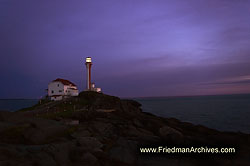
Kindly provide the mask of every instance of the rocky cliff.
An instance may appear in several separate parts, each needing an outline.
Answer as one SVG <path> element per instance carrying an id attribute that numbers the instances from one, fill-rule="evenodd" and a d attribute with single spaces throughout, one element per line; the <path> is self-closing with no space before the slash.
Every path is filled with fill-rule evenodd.
<path id="1" fill-rule="evenodd" d="M 172 118 L 166 118 L 158 117 L 148 113 L 142 112 L 140 103 L 132 100 L 122 100 L 117 97 L 107 95 L 93 92 L 83 92 L 77 97 L 71 98 L 61 101 L 44 101 L 30 108 L 23 109 L 15 113 L 0 111 L 0 165 L 45 166 L 61 165 L 66 166 L 74 166 L 91 165 L 95 166 L 110 165 L 172 165 L 210 165 L 214 164 L 221 165 L 250 165 L 250 134 L 227 132 L 221 132 L 199 125 L 195 125 Z M 157 146 L 180 147 L 232 147 L 236 148 L 236 154 L 185 154 L 144 154 L 140 153 L 140 148 L 145 147 L 159 147 Z"/>

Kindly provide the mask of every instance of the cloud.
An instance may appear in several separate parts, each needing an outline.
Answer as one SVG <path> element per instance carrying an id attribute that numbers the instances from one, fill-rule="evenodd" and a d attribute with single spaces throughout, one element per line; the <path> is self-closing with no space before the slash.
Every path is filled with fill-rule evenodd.
<path id="1" fill-rule="evenodd" d="M 228 85 L 226 84 L 231 85 L 229 84 L 234 85 L 249 84 L 250 86 L 250 75 L 243 75 L 245 76 L 241 76 L 233 77 L 225 78 L 213 81 L 214 82 L 201 83 L 204 85 Z"/>
<path id="2" fill-rule="evenodd" d="M 4 95 L 22 95 L 21 91 L 10 83 L 15 82 L 15 78 L 26 81 L 20 86 L 25 88 L 22 92 L 29 91 L 30 95 L 39 96 L 40 90 L 47 86 L 47 82 L 60 76 L 70 79 L 74 82 L 79 83 L 79 87 L 83 87 L 85 67 L 83 59 L 88 56 L 93 57 L 93 80 L 107 92 L 122 96 L 149 95 L 167 95 L 200 93 L 204 88 L 209 93 L 222 86 L 229 88 L 234 84 L 248 86 L 248 80 L 244 78 L 233 80 L 225 80 L 229 78 L 236 78 L 250 75 L 250 48 L 250 38 L 249 34 L 250 24 L 249 1 L 229 0 L 211 0 L 207 1 L 195 0 L 184 1 L 180 0 L 136 1 L 121 1 L 117 0 L 105 1 L 53 1 L 46 0 L 37 2 L 30 0 L 16 1 L 6 0 L 0 2 L 0 18 L 1 22 L 0 31 L 0 52 L 2 60 L 0 62 L 0 74 L 5 76 L 0 87 L 12 90 L 11 94 L 6 90 Z M 34 83 L 39 87 L 33 87 Z M 43 83 L 36 80 L 43 80 Z"/>

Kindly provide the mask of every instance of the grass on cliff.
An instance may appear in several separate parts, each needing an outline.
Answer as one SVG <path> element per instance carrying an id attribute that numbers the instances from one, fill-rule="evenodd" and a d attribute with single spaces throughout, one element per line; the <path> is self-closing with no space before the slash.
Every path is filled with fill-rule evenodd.
<path id="1" fill-rule="evenodd" d="M 71 110 L 75 110 L 85 108 L 89 109 L 94 107 L 94 108 L 98 107 L 97 108 L 101 107 L 104 108 L 111 108 L 120 103 L 120 99 L 117 97 L 108 95 L 101 93 L 90 91 L 84 91 L 80 93 L 79 96 L 67 98 L 63 100 L 59 101 L 52 101 L 48 99 L 45 99 L 41 100 L 35 105 L 31 107 L 25 108 L 18 111 L 29 111 L 39 109 L 45 109 L 49 110 L 54 109 L 67 110 L 67 111 Z"/>
<path id="2" fill-rule="evenodd" d="M 42 99 L 37 102 L 38 103 L 30 107 L 24 108 L 23 108 L 17 111 L 23 112 L 26 111 L 30 111 L 35 109 L 41 106 L 44 106 L 53 102 L 54 101 L 52 101 L 47 98 L 46 99 Z"/>
<path id="3" fill-rule="evenodd" d="M 133 110 L 132 106 L 133 107 L 138 107 L 140 104 L 135 101 L 125 100 L 121 100 L 121 99 L 117 97 L 91 91 L 83 91 L 85 92 L 81 92 L 78 96 L 74 97 L 67 98 L 60 101 L 55 101 L 45 100 L 31 107 L 20 110 L 21 111 L 34 111 L 31 113 L 35 113 L 35 116 L 48 119 L 78 119 L 82 118 L 84 119 L 93 115 L 93 110 L 103 109 L 101 110 L 109 109 L 120 110 L 124 109 Z"/>

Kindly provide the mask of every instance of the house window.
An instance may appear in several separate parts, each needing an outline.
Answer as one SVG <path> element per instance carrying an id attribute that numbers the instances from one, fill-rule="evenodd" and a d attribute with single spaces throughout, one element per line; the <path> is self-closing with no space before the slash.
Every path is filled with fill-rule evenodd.
<path id="1" fill-rule="evenodd" d="M 54 93 L 53 89 L 51 92 L 52 93 Z"/>
<path id="2" fill-rule="evenodd" d="M 59 92 L 62 92 L 62 90 L 59 90 Z"/>
<path id="3" fill-rule="evenodd" d="M 59 83 L 57 86 L 59 87 Z"/>

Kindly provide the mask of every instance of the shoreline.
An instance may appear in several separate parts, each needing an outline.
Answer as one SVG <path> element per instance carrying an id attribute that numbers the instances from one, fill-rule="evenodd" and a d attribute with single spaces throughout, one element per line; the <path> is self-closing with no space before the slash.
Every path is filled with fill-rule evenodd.
<path id="1" fill-rule="evenodd" d="M 147 98 L 137 99 L 133 99 L 143 104 L 142 111 L 151 113 L 161 117 L 168 118 L 170 117 L 178 119 L 184 122 L 188 122 L 192 123 L 196 125 L 201 125 L 221 131 L 228 132 L 240 132 L 248 134 L 250 133 L 248 129 L 245 126 L 246 122 L 244 121 L 236 122 L 240 115 L 235 116 L 236 120 L 232 121 L 232 125 L 229 124 L 225 125 L 221 123 L 227 123 L 227 119 L 222 119 L 218 121 L 214 110 L 208 111 L 206 107 L 210 105 L 206 104 L 211 102 L 218 99 L 211 96 L 202 96 L 202 97 L 173 98 L 172 97 L 168 98 L 162 97 L 164 98 L 152 98 L 152 100 Z M 191 112 L 194 116 L 193 117 L 185 115 L 185 111 L 179 111 L 180 107 L 178 105 L 187 103 L 186 99 L 191 99 L 193 103 L 191 107 L 189 106 L 181 108 L 182 109 L 191 110 Z M 226 100 L 231 99 L 232 96 L 239 100 L 238 95 L 228 95 L 226 96 L 216 96 L 221 100 Z M 9 111 L 13 112 L 19 110 L 18 107 L 13 109 L 9 103 L 7 103 L 7 107 L 6 107 L 5 111 Z M 20 102 L 31 101 L 37 102 L 40 100 L 34 99 L 21 99 L 19 103 L 16 104 L 21 105 L 26 105 Z M 161 104 L 158 100 L 162 99 L 166 100 L 166 104 L 160 107 L 156 105 Z M 204 102 L 203 106 L 198 109 L 206 109 L 201 111 L 197 111 L 197 104 L 201 104 L 198 102 Z M 224 112 L 226 116 L 234 119 L 233 114 L 236 111 L 232 112 L 230 113 Z M 222 109 L 217 113 L 223 112 L 223 108 L 221 108 L 221 104 L 213 108 L 217 110 Z M 247 105 L 243 105 L 240 109 L 243 111 L 247 109 Z M 200 119 L 200 115 L 204 114 L 204 120 Z M 1 102 L 7 102 L 12 100 L 7 99 Z M 17 101 L 20 99 L 16 99 L 12 102 L 15 106 L 15 101 Z M 231 105 L 230 101 L 226 102 L 222 101 L 225 104 L 229 103 Z M 209 120 L 215 124 L 210 125 Z M 238 106 L 235 102 L 234 107 Z M 209 101 L 206 100 L 207 97 L 209 98 Z M 209 112 L 213 111 L 213 115 Z M 157 109 L 159 111 L 153 111 Z M 210 102 L 210 97 L 212 98 Z M 26 107 L 29 105 L 27 103 Z M 247 112 L 242 115 L 247 114 Z M 6 109 L 11 108 L 8 110 Z"/>
<path id="2" fill-rule="evenodd" d="M 250 153 L 250 134 L 237 133 L 233 132 L 222 132 L 199 125 L 195 125 L 187 122 L 182 122 L 174 118 L 165 118 L 157 116 L 151 113 L 142 112 L 140 103 L 132 100 L 122 100 L 117 97 L 91 92 L 82 92 L 79 96 L 56 102 L 44 101 L 41 104 L 15 112 L 0 112 L 0 156 L 4 156 L 0 163 L 3 165 L 18 165 L 21 163 L 25 165 L 31 165 L 35 163 L 40 163 L 37 165 L 73 165 L 77 166 L 84 165 L 117 165 L 126 166 L 143 165 L 147 166 L 152 165 L 162 165 L 167 163 L 171 165 L 207 165 L 216 164 L 223 165 L 227 164 L 236 165 L 249 165 L 250 161 L 249 157 Z M 157 145 L 172 147 L 196 147 L 198 146 L 220 148 L 236 148 L 236 153 L 220 155 L 218 154 L 205 153 L 202 155 L 180 155 L 140 154 L 139 149 L 143 147 L 154 146 Z"/>

